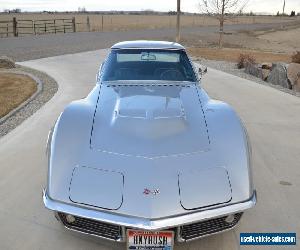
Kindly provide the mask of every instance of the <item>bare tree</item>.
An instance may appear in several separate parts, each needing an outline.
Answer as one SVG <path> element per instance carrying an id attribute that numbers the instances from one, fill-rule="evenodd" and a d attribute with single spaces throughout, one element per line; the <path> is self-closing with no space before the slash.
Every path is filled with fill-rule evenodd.
<path id="1" fill-rule="evenodd" d="M 218 43 L 220 48 L 222 47 L 223 43 L 224 24 L 226 20 L 230 17 L 232 17 L 235 13 L 242 12 L 249 0 L 201 0 L 200 5 L 199 3 L 200 9 L 200 10 L 205 12 L 210 15 L 214 16 L 218 19 L 219 23 L 219 39 Z"/>

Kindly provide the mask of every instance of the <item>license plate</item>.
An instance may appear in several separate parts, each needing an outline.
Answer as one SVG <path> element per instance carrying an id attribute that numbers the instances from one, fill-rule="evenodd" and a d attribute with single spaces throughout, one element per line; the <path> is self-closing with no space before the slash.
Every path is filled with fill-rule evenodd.
<path id="1" fill-rule="evenodd" d="M 133 250 L 172 250 L 173 248 L 173 241 L 174 235 L 173 231 L 163 231 L 153 232 L 137 230 L 127 230 L 127 235 L 128 239 L 127 241 L 128 249 Z"/>

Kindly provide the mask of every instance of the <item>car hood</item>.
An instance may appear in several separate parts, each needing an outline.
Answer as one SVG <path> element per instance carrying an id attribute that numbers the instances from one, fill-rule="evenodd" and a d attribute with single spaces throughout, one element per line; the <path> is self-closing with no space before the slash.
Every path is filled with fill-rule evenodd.
<path id="1" fill-rule="evenodd" d="M 132 84 L 124 85 L 114 85 L 98 84 L 86 99 L 74 102 L 68 106 L 59 118 L 53 130 L 50 147 L 47 193 L 52 200 L 79 206 L 88 206 L 88 209 L 104 209 L 116 214 L 150 219 L 163 218 L 188 213 L 205 207 L 209 208 L 226 204 L 234 204 L 248 199 L 253 191 L 249 167 L 250 161 L 246 138 L 238 117 L 228 105 L 209 99 L 204 90 L 195 84 L 183 85 L 150 85 L 136 86 Z"/>
<path id="2" fill-rule="evenodd" d="M 146 168 L 140 167 L 140 169 L 130 169 L 123 174 L 119 172 L 88 167 L 75 167 L 69 189 L 69 197 L 72 202 L 89 206 L 111 210 L 116 210 L 127 215 L 148 218 L 157 218 L 176 214 L 178 207 L 182 206 L 183 210 L 192 210 L 226 203 L 231 200 L 232 194 L 228 172 L 224 167 L 203 168 L 178 172 L 167 168 L 163 171 L 155 162 L 152 162 L 152 167 L 148 167 L 149 162 L 144 164 Z"/>
<path id="3" fill-rule="evenodd" d="M 102 84 L 95 113 L 91 134 L 90 145 L 93 150 L 131 156 L 136 156 L 150 158 L 206 151 L 209 151 L 209 136 L 201 104 L 195 84 L 178 85 L 170 84 L 167 85 L 149 84 L 122 85 Z"/>

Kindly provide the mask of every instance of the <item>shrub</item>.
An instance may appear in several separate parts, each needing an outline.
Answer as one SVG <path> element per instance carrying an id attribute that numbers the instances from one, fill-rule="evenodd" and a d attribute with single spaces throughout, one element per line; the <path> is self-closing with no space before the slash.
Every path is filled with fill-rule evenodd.
<path id="1" fill-rule="evenodd" d="M 291 57 L 293 63 L 300 63 L 300 51 L 298 51 L 292 55 L 292 59 Z"/>
<path id="2" fill-rule="evenodd" d="M 240 69 L 245 68 L 247 64 L 255 64 L 256 62 L 255 58 L 251 55 L 247 54 L 240 54 L 238 58 L 237 65 L 238 68 Z"/>

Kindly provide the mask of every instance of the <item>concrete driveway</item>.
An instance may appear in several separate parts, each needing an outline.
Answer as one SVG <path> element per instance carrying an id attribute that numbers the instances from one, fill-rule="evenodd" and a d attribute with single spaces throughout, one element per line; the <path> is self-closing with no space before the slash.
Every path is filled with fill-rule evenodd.
<path id="1" fill-rule="evenodd" d="M 45 147 L 48 131 L 66 104 L 73 100 L 85 97 L 94 85 L 96 71 L 108 50 L 99 50 L 77 54 L 60 56 L 24 62 L 22 64 L 45 72 L 55 78 L 59 84 L 59 89 L 56 95 L 36 113 L 7 135 L 0 139 L 0 250 L 34 249 L 80 249 L 84 250 L 125 249 L 125 244 L 113 243 L 92 238 L 87 238 L 64 230 L 54 218 L 52 213 L 44 208 L 42 202 L 42 190 L 46 177 L 46 167 Z M 230 250 L 241 249 L 239 245 L 239 232 L 297 232 L 299 242 L 300 228 L 300 221 L 299 217 L 300 205 L 300 99 L 272 88 L 268 87 L 215 70 L 209 69 L 208 74 L 204 76 L 203 86 L 212 97 L 225 101 L 231 104 L 239 114 L 247 127 L 253 147 L 253 172 L 255 184 L 258 192 L 258 204 L 254 209 L 245 214 L 239 226 L 234 230 L 185 244 L 176 245 L 175 250 L 187 249 L 191 250 L 214 249 Z M 279 249 L 275 247 L 259 247 L 256 249 Z"/>

